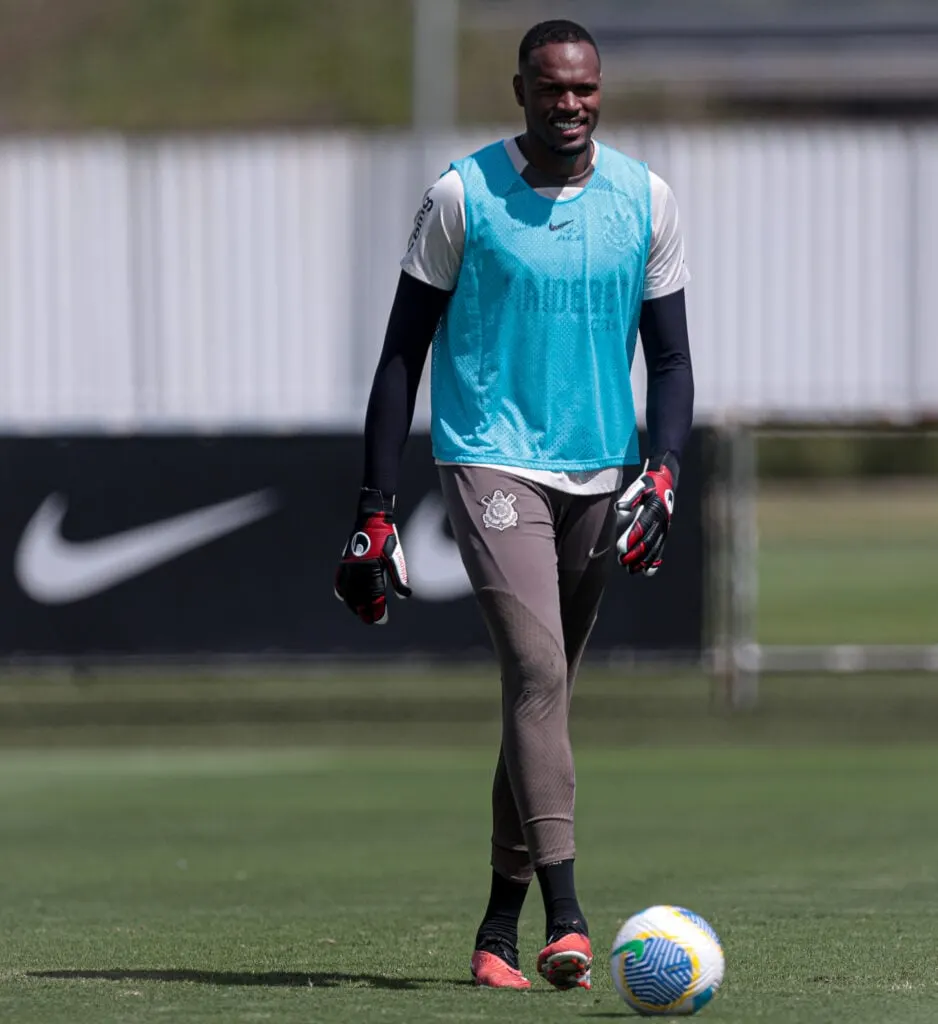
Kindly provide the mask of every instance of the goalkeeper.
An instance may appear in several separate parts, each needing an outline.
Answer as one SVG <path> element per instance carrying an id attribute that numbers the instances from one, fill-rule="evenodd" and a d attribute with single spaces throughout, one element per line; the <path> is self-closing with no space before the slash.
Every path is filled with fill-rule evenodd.
<path id="1" fill-rule="evenodd" d="M 398 473 L 427 353 L 432 346 L 432 442 L 450 522 L 501 667 L 503 732 L 492 789 L 491 895 L 475 939 L 470 968 L 477 985 L 529 988 L 518 959 L 518 920 L 529 885 L 536 876 L 546 912 L 545 944 L 535 961 L 538 973 L 557 988 L 589 987 L 592 955 L 588 927 L 574 884 L 574 769 L 567 718 L 576 673 L 599 606 L 608 565 L 613 557 L 630 573 L 651 576 L 659 569 L 674 507 L 682 449 L 691 428 L 694 391 L 684 300 L 686 273 L 676 202 L 670 188 L 644 164 L 593 140 L 600 110 L 601 76 L 597 47 L 587 31 L 571 21 L 536 24 L 521 42 L 514 92 L 526 120 L 523 134 L 496 142 L 455 163 L 425 194 L 409 241 L 365 418 L 365 473 L 356 519 L 335 577 L 336 594 L 367 624 L 387 620 L 386 584 L 407 597 L 407 571 L 393 516 Z M 648 462 L 641 468 L 629 371 L 640 330 L 647 370 Z"/>

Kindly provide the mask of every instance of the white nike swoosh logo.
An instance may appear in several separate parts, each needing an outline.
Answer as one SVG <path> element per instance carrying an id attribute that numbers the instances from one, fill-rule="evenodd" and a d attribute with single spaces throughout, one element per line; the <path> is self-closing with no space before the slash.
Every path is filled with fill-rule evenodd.
<path id="1" fill-rule="evenodd" d="M 444 601 L 462 598 L 472 593 L 472 587 L 462 562 L 457 545 L 444 531 L 446 512 L 442 499 L 437 493 L 430 493 L 419 503 L 402 531 L 401 543 L 408 569 L 409 582 L 416 597 L 429 601 Z"/>
<path id="2" fill-rule="evenodd" d="M 260 490 L 250 494 L 91 541 L 71 542 L 62 537 L 61 528 L 69 504 L 64 494 L 52 493 L 40 506 L 27 524 L 15 554 L 14 565 L 15 576 L 25 593 L 36 601 L 45 604 L 65 604 L 95 595 L 271 514 L 279 504 L 272 490 Z"/>

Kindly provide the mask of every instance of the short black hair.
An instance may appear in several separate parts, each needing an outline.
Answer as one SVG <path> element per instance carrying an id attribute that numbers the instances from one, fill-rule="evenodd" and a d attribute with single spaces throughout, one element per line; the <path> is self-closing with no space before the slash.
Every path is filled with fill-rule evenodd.
<path id="1" fill-rule="evenodd" d="M 533 26 L 524 36 L 519 47 L 519 67 L 523 68 L 529 63 L 531 52 L 551 43 L 586 43 L 592 46 L 599 56 L 598 46 L 589 31 L 581 25 L 570 20 L 556 19 L 541 22 Z"/>

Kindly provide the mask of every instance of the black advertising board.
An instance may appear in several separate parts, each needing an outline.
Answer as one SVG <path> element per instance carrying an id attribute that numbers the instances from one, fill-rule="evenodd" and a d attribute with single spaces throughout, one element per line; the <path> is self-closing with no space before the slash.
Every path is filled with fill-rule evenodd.
<path id="1" fill-rule="evenodd" d="M 408 444 L 399 493 L 398 522 L 416 596 L 407 603 L 391 597 L 389 625 L 369 628 L 359 623 L 332 594 L 334 567 L 353 519 L 361 468 L 361 436 L 332 434 L 194 435 L 11 437 L 0 440 L 0 656 L 7 658 L 176 658 L 321 656 L 330 657 L 406 654 L 464 657 L 487 653 L 490 645 L 448 528 L 427 436 L 417 434 Z M 691 657 L 702 649 L 705 547 L 702 500 L 707 474 L 707 436 L 695 431 L 684 460 L 675 519 L 664 568 L 655 579 L 631 578 L 611 567 L 610 583 L 589 648 L 591 654 L 664 652 Z"/>

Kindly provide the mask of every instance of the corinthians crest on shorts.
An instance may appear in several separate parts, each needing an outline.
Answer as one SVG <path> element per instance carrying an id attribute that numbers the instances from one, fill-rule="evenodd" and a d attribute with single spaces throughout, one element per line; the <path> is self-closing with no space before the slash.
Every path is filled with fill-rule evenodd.
<path id="1" fill-rule="evenodd" d="M 482 497 L 480 503 L 486 508 L 482 515 L 482 520 L 485 527 L 502 531 L 518 524 L 518 514 L 514 507 L 516 496 L 511 493 L 505 495 L 501 489 L 496 489 L 491 496 L 487 495 Z"/>

